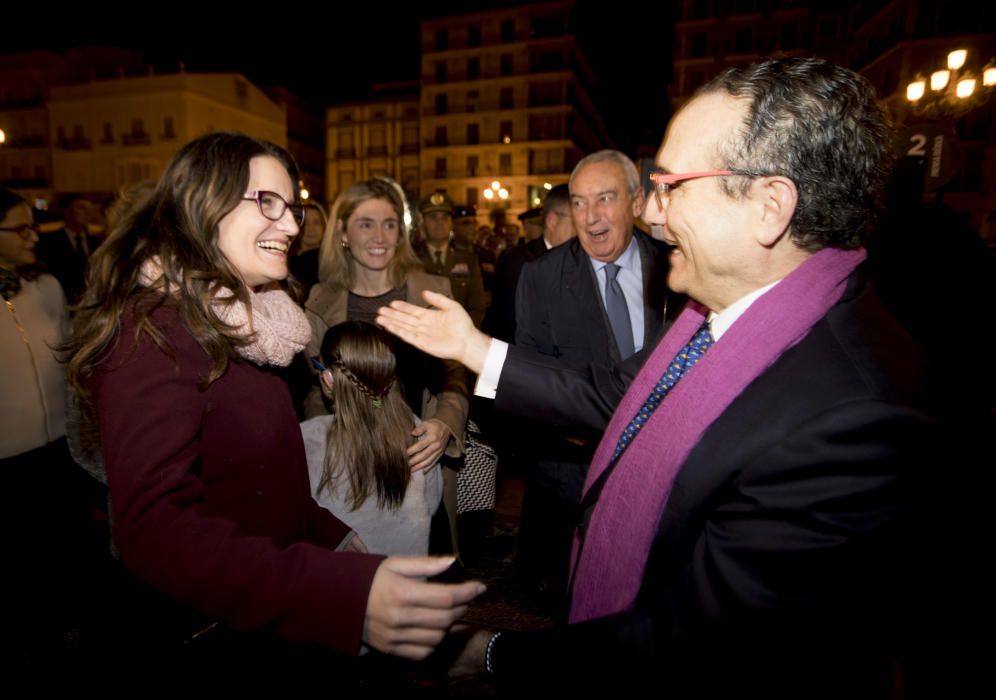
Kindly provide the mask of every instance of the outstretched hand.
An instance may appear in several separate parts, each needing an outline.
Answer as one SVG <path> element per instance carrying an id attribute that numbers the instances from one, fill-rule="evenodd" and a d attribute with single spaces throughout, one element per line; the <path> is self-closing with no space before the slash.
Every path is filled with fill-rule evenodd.
<path id="1" fill-rule="evenodd" d="M 468 603 L 485 591 L 485 586 L 481 582 L 472 581 L 459 584 L 430 583 L 420 579 L 440 574 L 452 564 L 453 557 L 389 557 L 382 562 L 375 573 L 368 598 L 363 635 L 364 642 L 380 651 L 415 660 L 422 660 L 431 653 L 458 619 L 466 612 Z"/>
<path id="2" fill-rule="evenodd" d="M 422 297 L 435 308 L 427 309 L 401 301 L 392 301 L 389 307 L 381 307 L 378 311 L 376 322 L 394 335 L 425 352 L 438 358 L 456 360 L 478 375 L 482 371 L 490 344 L 490 338 L 475 327 L 470 317 L 459 303 L 441 294 L 425 290 Z"/>

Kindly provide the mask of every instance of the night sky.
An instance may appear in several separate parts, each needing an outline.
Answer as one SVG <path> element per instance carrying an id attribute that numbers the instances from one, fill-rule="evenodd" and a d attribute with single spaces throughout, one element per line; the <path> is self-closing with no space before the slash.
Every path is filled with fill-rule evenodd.
<path id="1" fill-rule="evenodd" d="M 204 10 L 191 3 L 145 3 L 110 7 L 102 3 L 79 5 L 83 9 L 61 12 L 54 27 L 41 27 L 38 14 L 23 8 L 3 11 L 5 29 L 0 54 L 37 49 L 63 50 L 69 47 L 91 44 L 140 49 L 157 72 L 175 72 L 181 59 L 189 72 L 238 70 L 260 85 L 281 84 L 321 106 L 364 97 L 373 82 L 419 79 L 420 19 L 520 4 L 513 2 L 461 2 L 428 0 L 392 8 L 380 2 L 304 4 L 305 9 L 295 13 L 292 3 L 274 3 L 253 9 Z M 667 117 L 666 85 L 670 77 L 669 48 L 673 35 L 667 2 L 636 13 L 624 2 L 627 14 L 611 14 L 612 3 L 580 0 L 577 7 L 578 37 L 599 82 L 596 98 L 612 136 L 624 150 L 631 151 L 639 141 L 659 143 Z"/>

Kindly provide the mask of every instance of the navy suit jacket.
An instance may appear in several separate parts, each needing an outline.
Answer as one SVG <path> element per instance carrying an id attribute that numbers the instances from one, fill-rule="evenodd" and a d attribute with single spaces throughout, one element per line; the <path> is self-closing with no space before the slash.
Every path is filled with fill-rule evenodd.
<path id="1" fill-rule="evenodd" d="M 506 634 L 495 647 L 494 665 L 500 681 L 513 684 L 539 678 L 581 689 L 655 686 L 667 697 L 891 697 L 894 658 L 899 654 L 897 604 L 916 579 L 902 579 L 923 476 L 936 454 L 936 434 L 921 409 L 924 374 L 918 349 L 857 274 L 843 297 L 798 345 L 790 349 L 743 391 L 708 429 L 683 464 L 661 517 L 635 609 L 582 624 L 532 633 Z M 495 408 L 602 429 L 641 363 L 638 355 L 613 371 L 593 364 L 571 368 L 511 346 L 499 383 Z"/>

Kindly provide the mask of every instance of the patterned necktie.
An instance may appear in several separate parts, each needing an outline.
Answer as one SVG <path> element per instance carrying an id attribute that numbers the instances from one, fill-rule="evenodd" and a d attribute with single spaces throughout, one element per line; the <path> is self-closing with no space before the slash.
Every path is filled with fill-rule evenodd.
<path id="1" fill-rule="evenodd" d="M 442 252 L 437 250 L 433 253 L 435 261 L 436 268 L 442 268 L 443 264 L 442 256 Z"/>
<path id="2" fill-rule="evenodd" d="M 687 371 L 696 364 L 705 352 L 715 342 L 707 321 L 685 346 L 675 356 L 643 405 L 621 434 L 612 458 L 614 464 L 646 423 L 662 401 Z"/>
<path id="3" fill-rule="evenodd" d="M 621 358 L 625 359 L 635 352 L 632 327 L 626 300 L 617 278 L 621 266 L 609 262 L 604 266 L 606 277 L 605 301 L 607 313 Z"/>

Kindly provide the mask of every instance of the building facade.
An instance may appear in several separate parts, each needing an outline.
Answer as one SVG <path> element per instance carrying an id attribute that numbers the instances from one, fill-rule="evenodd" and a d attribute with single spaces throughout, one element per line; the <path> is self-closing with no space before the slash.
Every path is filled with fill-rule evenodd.
<path id="1" fill-rule="evenodd" d="M 482 209 L 497 205 L 513 215 L 540 204 L 547 188 L 566 181 L 575 164 L 584 155 L 611 143 L 590 95 L 595 80 L 572 31 L 574 2 L 554 2 L 423 21 L 421 28 L 420 192 L 445 191 L 456 203 L 474 205 Z M 502 188 L 509 194 L 506 200 L 493 194 Z"/>

